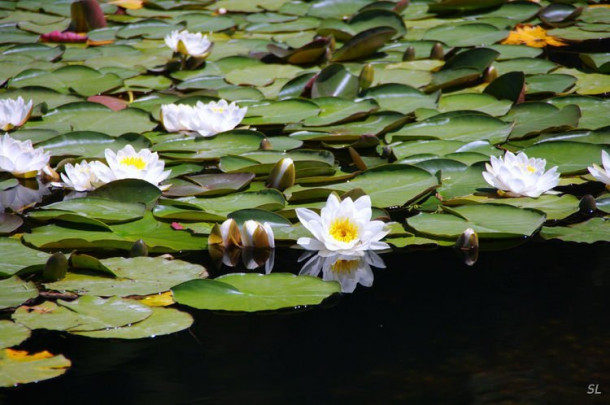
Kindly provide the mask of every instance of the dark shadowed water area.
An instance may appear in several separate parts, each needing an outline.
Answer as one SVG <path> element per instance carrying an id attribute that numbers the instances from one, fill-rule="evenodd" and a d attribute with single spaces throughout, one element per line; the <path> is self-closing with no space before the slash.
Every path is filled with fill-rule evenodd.
<path id="1" fill-rule="evenodd" d="M 61 353 L 72 360 L 72 368 L 59 378 L 0 391 L 0 402 L 8 404 L 571 404 L 606 403 L 610 396 L 610 250 L 607 245 L 531 243 L 501 252 L 483 252 L 474 267 L 464 265 L 452 249 L 405 252 L 382 255 L 388 268 L 376 269 L 373 287 L 358 287 L 353 294 L 334 295 L 317 307 L 252 314 L 205 311 L 182 307 L 196 318 L 190 330 L 167 336 L 133 341 L 99 340 L 62 333 L 37 330 L 21 347 L 28 350 L 44 350 Z M 300 251 L 278 251 L 274 271 L 299 271 L 295 263 Z M 192 258 L 211 267 L 211 276 L 217 276 L 204 255 Z"/>

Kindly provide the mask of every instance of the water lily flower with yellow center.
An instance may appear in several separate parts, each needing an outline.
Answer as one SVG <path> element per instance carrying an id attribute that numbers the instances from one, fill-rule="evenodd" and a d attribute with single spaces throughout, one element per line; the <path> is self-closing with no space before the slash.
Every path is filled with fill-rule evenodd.
<path id="1" fill-rule="evenodd" d="M 164 40 L 167 46 L 175 52 L 178 52 L 186 56 L 189 56 L 197 58 L 203 58 L 207 56 L 211 50 L 212 43 L 208 39 L 208 38 L 201 33 L 191 33 L 186 30 L 180 31 L 176 30 L 165 36 Z"/>
<path id="2" fill-rule="evenodd" d="M 372 212 L 370 196 L 363 196 L 354 201 L 349 197 L 341 201 L 335 194 L 330 194 L 325 205 L 322 209 L 320 215 L 306 208 L 297 208 L 296 212 L 299 219 L 305 228 L 309 230 L 314 238 L 302 237 L 297 240 L 298 244 L 308 250 L 324 251 L 352 255 L 362 255 L 365 251 L 387 249 L 389 245 L 380 241 L 390 231 L 385 223 L 377 220 L 371 222 Z"/>
<path id="3" fill-rule="evenodd" d="M 103 184 L 105 183 L 99 179 L 96 172 L 110 170 L 102 162 L 96 161 L 91 162 L 83 161 L 74 165 L 69 163 L 64 166 L 64 173 L 61 174 L 62 183 L 56 184 L 52 183 L 52 185 L 57 185 L 75 190 L 80 192 L 93 190 Z"/>
<path id="4" fill-rule="evenodd" d="M 602 150 L 602 161 L 603 167 L 598 166 L 600 165 L 594 164 L 588 168 L 588 170 L 592 176 L 593 176 L 599 181 L 604 183 L 610 191 L 610 154 L 604 150 Z"/>
<path id="5" fill-rule="evenodd" d="M 0 100 L 0 129 L 4 131 L 8 131 L 16 127 L 23 125 L 29 119 L 33 106 L 31 99 L 27 104 L 22 97 L 18 97 L 16 100 L 10 99 L 6 99 Z"/>
<path id="6" fill-rule="evenodd" d="M 146 148 L 136 152 L 132 145 L 127 145 L 116 153 L 110 149 L 105 149 L 105 155 L 108 166 L 102 165 L 97 165 L 93 166 L 94 174 L 104 183 L 108 183 L 115 180 L 130 178 L 145 180 L 156 186 L 168 177 L 172 170 L 164 171 L 165 162 L 160 160 L 158 154 Z M 167 189 L 169 185 L 158 187 L 163 190 Z"/>
<path id="7" fill-rule="evenodd" d="M 325 256 L 318 251 L 312 258 L 310 252 L 299 258 L 299 262 L 309 258 L 298 274 L 303 275 L 308 275 L 316 277 L 322 272 L 322 277 L 324 281 L 337 281 L 341 286 L 341 291 L 345 293 L 349 293 L 353 292 L 358 284 L 369 287 L 373 284 L 374 276 L 371 266 L 379 268 L 385 268 L 385 264 L 381 258 L 373 251 L 368 251 L 363 255 L 358 256 L 352 255 L 344 255 L 335 253 Z"/>
<path id="8" fill-rule="evenodd" d="M 45 168 L 48 164 L 50 156 L 48 152 L 44 152 L 42 148 L 33 148 L 31 140 L 21 141 L 15 140 L 6 133 L 0 140 L 0 171 L 4 171 L 12 173 L 15 177 L 29 178 L 34 177 L 39 174 L 41 170 Z"/>
<path id="9" fill-rule="evenodd" d="M 560 175 L 557 171 L 557 166 L 556 166 L 545 172 L 546 160 L 538 158 L 528 158 L 526 154 L 522 152 L 517 155 L 507 151 L 503 158 L 492 156 L 490 164 L 486 163 L 486 170 L 482 174 L 487 183 L 498 189 L 498 194 L 508 197 L 519 197 L 523 196 L 536 198 L 558 185 Z"/>
<path id="10" fill-rule="evenodd" d="M 240 108 L 235 102 L 228 104 L 226 100 L 222 99 L 217 102 L 212 102 L 205 104 L 198 101 L 195 107 L 195 114 L 192 118 L 192 128 L 200 135 L 206 137 L 212 136 L 218 133 L 228 131 L 234 129 L 243 119 L 247 111 L 247 107 Z"/>
<path id="11" fill-rule="evenodd" d="M 206 104 L 200 101 L 194 106 L 179 104 L 172 104 L 162 105 L 161 110 L 161 119 L 164 126 L 168 132 L 175 132 L 184 131 L 197 132 L 200 136 L 208 137 L 233 129 L 239 124 L 244 117 L 247 111 L 247 107 L 241 108 L 234 103 L 228 104 L 226 100 L 221 99 L 217 102 L 211 102 Z"/>
<path id="12" fill-rule="evenodd" d="M 515 30 L 510 32 L 508 37 L 500 43 L 511 45 L 519 45 L 523 44 L 532 47 L 542 48 L 548 45 L 555 46 L 566 46 L 567 44 L 556 38 L 547 34 L 546 30 L 539 26 L 535 26 L 524 24 L 518 24 L 515 28 Z"/>

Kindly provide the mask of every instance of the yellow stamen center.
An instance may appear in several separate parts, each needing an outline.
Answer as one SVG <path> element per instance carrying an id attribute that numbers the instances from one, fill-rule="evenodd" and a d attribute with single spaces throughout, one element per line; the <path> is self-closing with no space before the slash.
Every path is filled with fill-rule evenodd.
<path id="1" fill-rule="evenodd" d="M 140 157 L 136 156 L 128 156 L 130 157 L 125 157 L 120 160 L 119 163 L 123 165 L 133 166 L 134 167 L 139 170 L 143 170 L 146 166 L 146 162 Z"/>
<path id="2" fill-rule="evenodd" d="M 218 113 L 219 114 L 224 112 L 224 108 L 219 106 L 215 106 L 217 107 L 211 107 L 211 109 L 214 113 Z"/>
<path id="3" fill-rule="evenodd" d="M 335 262 L 331 265 L 331 269 L 333 272 L 340 273 L 350 273 L 358 269 L 358 266 L 360 261 L 358 260 L 346 260 L 340 259 Z"/>
<path id="4" fill-rule="evenodd" d="M 357 225 L 352 222 L 349 218 L 338 218 L 333 221 L 330 227 L 329 232 L 332 237 L 337 240 L 343 242 L 350 242 L 358 237 L 358 229 Z"/>
<path id="5" fill-rule="evenodd" d="M 531 165 L 527 165 L 525 169 L 531 173 L 535 173 L 537 170 L 533 167 Z"/>

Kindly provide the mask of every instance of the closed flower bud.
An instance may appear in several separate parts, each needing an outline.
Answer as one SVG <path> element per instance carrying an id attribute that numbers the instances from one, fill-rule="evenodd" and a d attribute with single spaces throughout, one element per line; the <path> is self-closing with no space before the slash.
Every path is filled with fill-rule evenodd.
<path id="1" fill-rule="evenodd" d="M 148 247 L 146 243 L 141 239 L 140 239 L 133 243 L 131 250 L 130 248 L 130 256 L 133 257 L 148 256 Z"/>
<path id="2" fill-rule="evenodd" d="M 438 43 L 435 43 L 431 50 L 430 57 L 430 58 L 434 59 L 443 60 L 444 58 L 444 50 L 441 44 L 437 42 Z"/>
<path id="3" fill-rule="evenodd" d="M 402 61 L 411 61 L 415 60 L 415 48 L 412 46 L 408 46 L 404 53 L 402 57 Z"/>
<path id="4" fill-rule="evenodd" d="M 288 158 L 283 158 L 277 162 L 271 171 L 268 177 L 266 185 L 270 188 L 274 188 L 279 190 L 283 190 L 294 185 L 295 184 L 296 172 L 294 163 L 292 159 Z"/>
<path id="5" fill-rule="evenodd" d="M 373 82 L 374 78 L 374 70 L 373 66 L 369 63 L 365 64 L 361 70 L 359 77 L 359 86 L 361 90 L 365 90 L 369 88 Z"/>
<path id="6" fill-rule="evenodd" d="M 68 267 L 68 261 L 64 254 L 60 252 L 55 252 L 57 253 L 52 254 L 47 261 L 43 270 L 43 279 L 46 281 L 57 281 L 63 279 L 66 275 Z"/>
<path id="7" fill-rule="evenodd" d="M 471 266 L 475 264 L 478 259 L 479 246 L 479 242 L 477 233 L 471 228 L 467 228 L 458 238 L 454 247 L 460 251 L 466 265 Z"/>

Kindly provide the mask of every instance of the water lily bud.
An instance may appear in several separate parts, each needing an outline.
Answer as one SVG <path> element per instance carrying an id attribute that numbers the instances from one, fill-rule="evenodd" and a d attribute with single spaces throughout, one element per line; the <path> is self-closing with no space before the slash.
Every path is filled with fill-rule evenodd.
<path id="1" fill-rule="evenodd" d="M 344 193 L 340 196 L 341 200 L 345 200 L 346 198 L 350 198 L 354 201 L 358 199 L 363 196 L 367 195 L 365 191 L 361 188 L 354 188 Z"/>
<path id="2" fill-rule="evenodd" d="M 359 154 L 352 146 L 348 147 L 348 151 L 352 160 L 357 168 L 362 171 L 367 170 L 368 167 Z"/>
<path id="3" fill-rule="evenodd" d="M 57 281 L 63 279 L 66 275 L 68 267 L 68 261 L 64 254 L 60 252 L 56 252 L 50 256 L 46 263 L 42 273 L 44 281 Z"/>
<path id="4" fill-rule="evenodd" d="M 139 239 L 133 244 L 130 250 L 130 257 L 137 257 L 144 256 L 144 257 L 148 256 L 148 247 L 146 243 L 141 239 Z"/>
<path id="5" fill-rule="evenodd" d="M 265 138 L 261 140 L 260 145 L 260 149 L 263 150 L 271 150 L 272 148 L 270 140 L 267 138 Z"/>
<path id="6" fill-rule="evenodd" d="M 402 57 L 402 61 L 411 61 L 415 60 L 415 48 L 412 46 L 408 46 L 404 53 Z"/>
<path id="7" fill-rule="evenodd" d="M 498 73 L 496 68 L 492 66 L 488 66 L 490 67 L 486 68 L 483 74 L 483 78 L 484 82 L 489 83 L 490 83 L 498 77 Z"/>
<path id="8" fill-rule="evenodd" d="M 582 197 L 579 204 L 579 209 L 582 214 L 590 215 L 594 213 L 597 209 L 596 201 L 594 197 L 592 195 L 588 194 Z"/>
<path id="9" fill-rule="evenodd" d="M 107 25 L 105 16 L 97 0 L 77 0 L 71 4 L 71 18 L 70 31 L 79 32 L 87 32 L 94 29 L 106 27 Z"/>
<path id="10" fill-rule="evenodd" d="M 394 7 L 394 11 L 398 14 L 402 13 L 410 4 L 410 1 L 408 0 L 399 0 Z"/>
<path id="11" fill-rule="evenodd" d="M 374 70 L 373 66 L 369 63 L 368 63 L 363 66 L 363 67 L 360 73 L 359 78 L 359 86 L 361 90 L 365 90 L 370 87 L 373 82 L 374 78 Z"/>
<path id="12" fill-rule="evenodd" d="M 269 223 L 260 224 L 259 222 L 252 220 L 246 220 L 242 226 L 241 238 L 243 247 L 248 248 L 275 248 L 273 231 Z"/>
<path id="13" fill-rule="evenodd" d="M 435 43 L 431 50 L 430 57 L 430 58 L 434 59 L 443 60 L 444 58 L 444 51 L 442 46 L 441 43 L 437 42 L 438 43 Z"/>
<path id="14" fill-rule="evenodd" d="M 279 160 L 273 168 L 270 173 L 267 180 L 266 186 L 270 188 L 274 188 L 279 190 L 283 190 L 294 185 L 295 181 L 296 174 L 295 167 L 293 160 L 289 158 L 284 158 Z"/>
<path id="15" fill-rule="evenodd" d="M 226 248 L 234 246 L 241 246 L 242 241 L 241 238 L 241 234 L 238 226 L 235 220 L 230 218 L 225 221 L 219 226 L 216 223 L 213 227 L 208 238 L 208 245 L 220 245 Z"/>
<path id="16" fill-rule="evenodd" d="M 478 259 L 479 246 L 479 242 L 477 233 L 471 228 L 467 228 L 458 238 L 454 246 L 457 249 L 463 254 L 464 263 L 470 266 L 474 265 Z"/>

